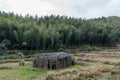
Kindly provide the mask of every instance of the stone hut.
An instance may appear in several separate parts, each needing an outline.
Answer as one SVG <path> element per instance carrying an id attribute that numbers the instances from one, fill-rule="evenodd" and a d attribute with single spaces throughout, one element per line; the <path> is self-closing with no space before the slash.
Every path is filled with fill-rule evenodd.
<path id="1" fill-rule="evenodd" d="M 56 52 L 52 53 L 43 53 L 35 55 L 35 57 L 33 63 L 33 67 L 35 67 L 47 69 L 57 69 L 64 68 L 69 66 L 74 65 L 74 58 L 73 54 L 71 54 L 63 52 Z"/>

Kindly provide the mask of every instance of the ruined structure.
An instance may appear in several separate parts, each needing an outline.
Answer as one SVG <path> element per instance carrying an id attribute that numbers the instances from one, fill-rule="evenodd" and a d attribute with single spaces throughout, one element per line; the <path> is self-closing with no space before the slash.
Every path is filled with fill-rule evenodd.
<path id="1" fill-rule="evenodd" d="M 21 52 L 18 53 L 19 62 L 19 66 L 24 66 L 25 65 L 24 54 Z"/>
<path id="2" fill-rule="evenodd" d="M 58 52 L 54 53 L 43 53 L 35 55 L 35 57 L 33 63 L 33 67 L 35 67 L 47 69 L 57 69 L 64 68 L 69 66 L 74 65 L 74 58 L 73 54 L 70 54 L 62 52 Z"/>

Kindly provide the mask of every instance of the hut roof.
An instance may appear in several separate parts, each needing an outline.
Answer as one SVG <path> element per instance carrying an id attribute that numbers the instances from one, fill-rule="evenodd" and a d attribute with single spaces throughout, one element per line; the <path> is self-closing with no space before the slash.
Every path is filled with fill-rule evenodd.
<path id="1" fill-rule="evenodd" d="M 69 57 L 74 55 L 63 52 L 54 52 L 52 53 L 41 53 L 36 55 L 36 56 L 41 57 L 46 57 L 44 56 L 51 58 L 59 58 L 60 59 L 65 58 L 69 56 Z"/>

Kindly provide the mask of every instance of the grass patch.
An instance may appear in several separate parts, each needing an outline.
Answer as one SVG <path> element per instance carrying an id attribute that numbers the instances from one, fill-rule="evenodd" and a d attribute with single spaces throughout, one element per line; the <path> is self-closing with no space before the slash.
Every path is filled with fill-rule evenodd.
<path id="1" fill-rule="evenodd" d="M 20 73 L 25 76 L 27 75 L 31 75 L 32 74 L 38 76 L 36 75 L 40 76 L 45 74 L 46 72 L 46 70 L 42 70 L 41 68 L 41 70 L 37 70 L 27 69 L 22 69 L 24 70 L 20 70 Z"/>
<path id="2" fill-rule="evenodd" d="M 43 69 L 39 69 L 35 68 L 32 67 L 32 64 L 28 64 L 24 66 L 16 66 L 16 68 L 15 69 L 19 71 L 21 74 L 22 75 L 24 76 L 29 75 L 34 75 L 38 76 L 43 75 L 47 73 L 47 70 Z"/>
<path id="3" fill-rule="evenodd" d="M 0 80 L 51 80 L 49 79 L 54 80 L 52 79 L 57 80 L 120 80 L 120 71 L 119 64 L 120 66 L 120 61 L 118 53 L 115 53 L 103 54 L 103 52 L 91 52 L 89 53 L 80 55 L 79 53 L 76 53 L 75 60 L 76 64 L 72 66 L 70 66 L 64 69 L 54 70 L 47 70 L 43 69 L 33 68 L 32 61 L 27 61 L 25 62 L 25 66 L 19 66 L 19 62 L 15 62 L 7 63 L 3 62 L 3 64 L 0 64 Z M 118 57 L 113 57 L 116 56 Z"/>
<path id="4" fill-rule="evenodd" d="M 120 74 L 118 75 L 113 76 L 109 78 L 107 79 L 109 80 L 120 80 Z"/>
<path id="5" fill-rule="evenodd" d="M 68 67 L 68 69 L 77 68 L 81 66 L 79 64 L 75 64 L 75 65 Z"/>
<path id="6" fill-rule="evenodd" d="M 38 78 L 46 74 L 47 74 L 47 70 L 41 69 L 36 69 L 32 67 L 32 62 L 28 62 L 24 65 L 26 66 L 19 66 L 19 63 L 11 63 L 1 64 L 0 66 L 2 67 L 3 66 L 4 67 L 5 65 L 5 67 L 10 65 L 11 64 L 12 65 L 13 64 L 12 69 L 5 69 L 7 68 L 3 69 L 1 67 L 0 73 L 0 80 L 33 80 L 40 79 Z"/>

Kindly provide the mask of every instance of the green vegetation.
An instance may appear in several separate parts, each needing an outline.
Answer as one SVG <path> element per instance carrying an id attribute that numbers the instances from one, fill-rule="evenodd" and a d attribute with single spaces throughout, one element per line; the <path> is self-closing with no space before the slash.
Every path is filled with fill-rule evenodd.
<path id="1" fill-rule="evenodd" d="M 35 68 L 34 69 L 31 61 L 25 61 L 25 66 L 19 66 L 19 62 L 4 63 L 0 64 L 0 79 L 3 80 L 52 80 L 50 79 L 55 80 L 89 80 L 119 80 L 120 78 L 120 66 L 119 68 L 120 63 L 120 59 L 117 57 L 120 57 L 119 51 L 110 50 L 112 51 L 106 50 L 102 50 L 104 51 L 93 51 L 85 52 L 77 51 L 77 53 L 75 53 L 75 60 L 76 64 L 75 65 L 64 69 L 54 70 L 47 70 Z M 15 58 L 14 60 L 16 60 Z"/>
<path id="2" fill-rule="evenodd" d="M 3 50 L 9 49 L 36 50 L 56 50 L 61 51 L 65 48 L 71 47 L 75 47 L 87 45 L 94 46 L 115 46 L 115 45 L 120 43 L 120 23 L 120 18 L 115 16 L 108 17 L 104 17 L 92 19 L 88 19 L 75 18 L 64 16 L 58 16 L 60 15 L 54 16 L 55 15 L 40 17 L 36 16 L 34 17 L 29 15 L 29 14 L 24 17 L 20 15 L 12 13 L 10 13 L 0 12 L 0 53 L 2 49 Z"/>
<path id="3" fill-rule="evenodd" d="M 98 51 L 96 52 L 93 51 L 92 53 L 91 50 L 88 54 L 88 52 L 76 53 L 76 62 L 80 62 L 78 63 L 74 66 L 72 66 L 69 68 L 58 71 L 54 71 L 50 73 L 47 74 L 46 78 L 42 79 L 45 80 L 120 80 L 120 67 L 117 65 L 115 64 L 119 64 L 120 60 L 119 62 L 119 59 L 115 59 L 120 56 L 119 51 L 113 52 L 109 51 L 105 50 L 107 51 L 100 51 L 98 54 Z M 108 64 L 104 63 L 107 61 L 110 63 Z M 84 53 L 84 56 L 79 56 L 83 54 Z M 82 60 L 79 60 L 80 59 Z"/>
<path id="4" fill-rule="evenodd" d="M 107 79 L 110 80 L 120 80 L 120 75 L 116 75 L 114 76 L 113 76 Z"/>
<path id="5" fill-rule="evenodd" d="M 22 76 L 32 75 L 35 76 L 40 76 L 45 74 L 46 72 L 46 70 L 40 69 L 35 69 L 31 66 L 33 65 L 27 65 L 25 66 L 17 66 L 15 69 L 19 71 Z"/>
<path id="6" fill-rule="evenodd" d="M 35 16 L 36 17 L 30 16 L 28 13 L 27 15 L 23 17 L 23 16 L 17 14 L 11 13 L 0 12 L 0 61 L 1 59 L 0 63 L 0 80 L 47 80 L 51 79 L 60 80 L 85 80 L 89 79 L 92 80 L 96 80 L 102 78 L 101 80 L 120 80 L 120 68 L 117 66 L 120 66 L 120 62 L 119 58 L 120 56 L 119 52 L 112 52 L 116 50 L 111 49 L 107 52 L 106 50 L 102 51 L 99 51 L 103 49 L 99 48 L 100 47 L 104 47 L 115 46 L 120 44 L 120 17 L 114 16 L 97 18 L 91 19 L 87 19 L 75 18 L 64 16 L 54 15 L 41 17 Z M 16 53 L 22 52 L 26 55 L 31 55 L 31 53 L 33 54 L 37 52 L 56 51 L 62 51 L 67 48 L 68 48 L 76 48 L 80 47 L 80 49 L 75 49 L 71 51 L 71 52 L 75 53 L 76 65 L 70 67 L 65 69 L 53 71 L 49 71 L 41 69 L 35 69 L 33 68 L 31 63 L 24 64 L 26 65 L 24 66 L 18 66 L 18 61 L 19 61 L 16 56 L 17 55 Z M 80 54 L 82 50 L 82 49 L 86 48 L 87 52 L 82 52 L 82 54 Z M 95 52 L 91 53 L 91 52 L 95 50 Z M 7 61 L 7 59 L 10 59 L 10 61 Z M 11 62 L 12 63 L 5 63 L 7 62 Z M 7 53 L 13 53 L 11 54 L 7 55 L 9 54 Z M 3 61 L 1 60 L 4 59 Z M 42 77 L 43 79 L 40 78 Z M 68 50 L 69 53 L 69 49 Z"/>
<path id="7" fill-rule="evenodd" d="M 34 69 L 32 66 L 31 62 L 28 63 L 28 61 L 25 66 L 19 66 L 18 63 L 11 63 L 1 64 L 0 67 L 0 79 L 5 80 L 31 80 L 32 78 L 32 80 L 44 75 L 48 72 L 47 71 L 42 69 Z"/>
<path id="8" fill-rule="evenodd" d="M 32 67 L 32 62 L 30 61 L 31 62 L 26 62 L 25 66 L 19 66 L 18 63 L 15 63 L 11 62 L 13 63 L 8 63 L 0 64 L 0 79 L 7 80 L 35 80 L 39 79 L 39 78 L 44 76 L 49 72 L 51 72 L 51 70 L 47 70 L 35 68 Z M 65 69 L 71 69 L 79 67 L 79 65 L 76 65 L 72 66 Z"/>
<path id="9" fill-rule="evenodd" d="M 6 55 L 0 56 L 0 60 L 7 59 L 16 59 L 17 58 L 16 55 L 12 54 L 10 55 Z"/>
<path id="10" fill-rule="evenodd" d="M 68 69 L 71 69 L 80 67 L 80 65 L 79 64 L 75 64 L 75 65 L 69 67 Z"/>

